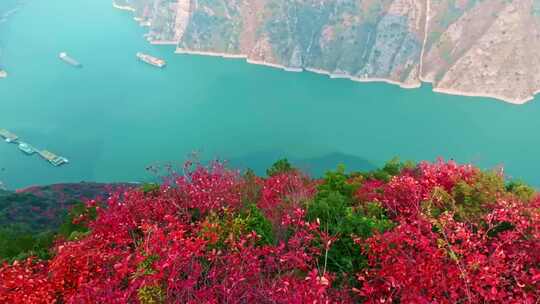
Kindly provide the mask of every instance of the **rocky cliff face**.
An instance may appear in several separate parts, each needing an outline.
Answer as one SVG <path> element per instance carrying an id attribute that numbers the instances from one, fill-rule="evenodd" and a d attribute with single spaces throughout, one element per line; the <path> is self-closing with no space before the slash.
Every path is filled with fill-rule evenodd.
<path id="1" fill-rule="evenodd" d="M 540 55 L 535 51 L 540 43 L 540 0 L 500 1 L 455 0 L 216 0 L 115 0 L 116 6 L 134 11 L 135 17 L 141 24 L 149 27 L 148 38 L 153 43 L 176 44 L 178 53 L 196 53 L 247 58 L 251 62 L 271 65 L 297 71 L 308 70 L 361 81 L 379 80 L 395 83 L 405 87 L 419 87 L 422 81 L 432 82 L 436 91 L 475 96 L 488 96 L 515 103 L 523 103 L 531 99 L 540 86 Z"/>

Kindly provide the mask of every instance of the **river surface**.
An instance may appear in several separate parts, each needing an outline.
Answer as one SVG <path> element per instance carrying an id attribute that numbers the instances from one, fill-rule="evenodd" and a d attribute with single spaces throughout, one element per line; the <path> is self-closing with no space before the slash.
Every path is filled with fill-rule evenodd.
<path id="1" fill-rule="evenodd" d="M 132 181 L 148 178 L 146 167 L 151 164 L 180 163 L 193 151 L 199 151 L 202 158 L 219 158 L 272 163 L 271 155 L 284 155 L 297 159 L 318 157 L 331 153 L 342 153 L 378 165 L 395 156 L 413 160 L 434 160 L 438 157 L 451 158 L 489 168 L 504 165 L 509 176 L 521 178 L 534 185 L 540 185 L 540 103 L 536 100 L 524 106 L 516 106 L 487 99 L 434 94 L 428 85 L 416 90 L 405 90 L 395 86 L 379 83 L 360 84 L 346 80 L 332 80 L 324 76 L 308 73 L 294 73 L 248 64 L 241 60 L 175 55 L 173 47 L 149 45 L 143 37 L 145 29 L 138 26 L 129 13 L 113 9 L 110 0 L 31 0 L 7 22 L 0 25 L 0 43 L 4 48 L 1 60 L 10 76 L 0 82 L 0 128 L 9 129 L 27 142 L 70 158 L 71 164 L 54 168 L 37 156 L 26 156 L 14 146 L 0 141 L 0 180 L 11 188 L 59 182 L 96 181 Z M 136 51 L 145 51 L 168 61 L 167 69 L 160 70 L 136 61 Z M 85 65 L 82 69 L 76 69 L 60 61 L 57 54 L 64 50 Z"/>

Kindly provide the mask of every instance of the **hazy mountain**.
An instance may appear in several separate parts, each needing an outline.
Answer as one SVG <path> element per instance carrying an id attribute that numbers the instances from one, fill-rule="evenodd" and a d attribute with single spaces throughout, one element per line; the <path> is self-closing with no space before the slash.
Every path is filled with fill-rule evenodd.
<path id="1" fill-rule="evenodd" d="M 287 158 L 290 163 L 313 177 L 322 177 L 326 171 L 336 169 L 337 164 L 342 164 L 346 166 L 347 171 L 361 171 L 366 172 L 376 169 L 376 166 L 368 160 L 355 156 L 337 152 L 327 154 L 317 157 L 306 158 L 286 157 L 287 153 L 282 153 L 278 151 L 265 151 L 267 152 L 254 153 L 246 155 L 242 157 L 232 159 L 226 162 L 232 167 L 235 168 L 245 169 L 249 168 L 255 171 L 257 174 L 264 175 L 267 169 L 276 161 L 280 159 Z"/>

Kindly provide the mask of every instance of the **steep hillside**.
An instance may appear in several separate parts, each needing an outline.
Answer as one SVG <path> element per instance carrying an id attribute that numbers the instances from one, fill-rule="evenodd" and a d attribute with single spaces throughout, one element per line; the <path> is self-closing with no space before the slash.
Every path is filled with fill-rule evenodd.
<path id="1" fill-rule="evenodd" d="M 111 184 L 89 183 L 79 183 L 77 184 L 61 184 L 31 187 L 14 192 L 0 190 L 0 227 L 16 226 L 23 231 L 32 232 L 40 232 L 57 229 L 60 224 L 65 213 L 66 215 L 68 209 L 76 203 L 96 198 L 107 198 L 110 193 L 123 189 L 133 188 L 133 184 Z"/>
<path id="2" fill-rule="evenodd" d="M 117 7 L 132 10 L 140 23 L 149 27 L 148 38 L 151 43 L 177 44 L 177 52 L 246 58 L 251 62 L 297 71 L 305 70 L 361 81 L 385 81 L 409 88 L 419 87 L 422 81 L 432 82 L 436 91 L 454 94 L 492 97 L 514 103 L 526 103 L 540 88 L 540 56 L 534 51 L 540 44 L 539 2 L 534 0 L 512 1 L 442 0 L 343 0 L 339 1 L 287 0 L 114 0 Z"/>

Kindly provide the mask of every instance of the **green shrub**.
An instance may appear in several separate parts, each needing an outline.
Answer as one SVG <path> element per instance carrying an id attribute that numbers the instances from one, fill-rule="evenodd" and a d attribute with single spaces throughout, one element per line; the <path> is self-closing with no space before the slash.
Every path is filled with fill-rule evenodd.
<path id="1" fill-rule="evenodd" d="M 147 194 L 152 194 L 158 192 L 160 189 L 160 185 L 156 183 L 144 183 L 143 185 L 138 188 L 144 193 Z"/>
<path id="2" fill-rule="evenodd" d="M 524 182 L 520 181 L 511 181 L 505 187 L 507 191 L 515 195 L 519 199 L 523 201 L 528 202 L 535 196 L 536 192 L 533 188 L 525 184 Z"/>
<path id="3" fill-rule="evenodd" d="M 402 162 L 396 157 L 387 162 L 382 168 L 366 173 L 362 173 L 363 177 L 375 179 L 382 181 L 387 182 L 394 176 L 398 175 L 402 170 L 407 169 L 411 169 L 415 168 L 416 164 L 412 161 L 408 161 Z"/>
<path id="4" fill-rule="evenodd" d="M 352 201 L 353 195 L 360 185 L 353 183 L 349 182 L 350 178 L 345 172 L 345 165 L 338 165 L 336 171 L 326 171 L 323 182 L 318 188 L 317 199 L 323 199 L 333 193 L 338 193 L 346 197 L 348 200 Z"/>
<path id="5" fill-rule="evenodd" d="M 165 293 L 161 287 L 157 285 L 148 285 L 138 289 L 138 293 L 137 291 L 139 302 L 142 304 L 161 304 L 165 303 L 166 297 Z"/>
<path id="6" fill-rule="evenodd" d="M 371 236 L 374 231 L 386 231 L 393 226 L 392 222 L 385 217 L 385 210 L 377 203 L 367 203 L 356 207 L 353 195 L 358 186 L 350 183 L 343 166 L 339 166 L 337 170 L 326 173 L 324 181 L 319 187 L 319 191 L 313 202 L 308 205 L 308 219 L 312 221 L 319 220 L 322 230 L 333 236 L 339 237 L 329 249 L 328 254 L 323 257 L 321 262 L 329 270 L 339 274 L 353 273 L 358 271 L 366 266 L 366 259 L 359 246 L 355 244 L 354 239 L 358 237 L 365 238 Z"/>
<path id="7" fill-rule="evenodd" d="M 68 240 L 77 240 L 86 236 L 89 232 L 87 225 L 89 220 L 95 219 L 97 214 L 95 208 L 88 208 L 82 203 L 75 204 L 70 212 L 64 217 L 64 221 L 58 230 L 48 230 L 38 233 L 33 232 L 28 225 L 11 225 L 0 228 L 0 260 L 4 260 L 11 261 L 25 259 L 28 257 L 33 256 L 43 259 L 47 259 L 51 258 L 50 248 L 52 245 L 57 233 Z M 73 221 L 80 218 L 82 216 L 86 219 L 75 224 Z"/>
<path id="8" fill-rule="evenodd" d="M 273 233 L 272 226 L 271 222 L 266 218 L 258 207 L 254 204 L 251 204 L 241 213 L 240 218 L 244 220 L 246 230 L 249 232 L 252 231 L 256 232 L 261 238 L 259 239 L 258 244 L 262 245 L 267 244 L 275 244 L 275 238 Z"/>
<path id="9" fill-rule="evenodd" d="M 478 222 L 478 221 L 482 215 L 489 211 L 489 206 L 495 203 L 498 198 L 505 194 L 506 188 L 504 184 L 504 178 L 496 172 L 490 171 L 488 172 L 482 172 L 478 173 L 473 182 L 469 184 L 463 181 L 458 182 L 453 188 L 452 195 L 455 202 L 456 216 L 458 220 L 466 220 L 472 222 Z"/>
<path id="10" fill-rule="evenodd" d="M 260 238 L 257 242 L 259 245 L 274 244 L 275 240 L 271 222 L 266 218 L 256 205 L 252 204 L 248 204 L 242 211 L 236 214 L 229 212 L 221 214 L 212 213 L 207 216 L 203 224 L 202 233 L 205 234 L 216 234 L 217 238 L 208 248 L 217 248 L 221 249 L 226 248 L 226 241 L 231 238 L 236 240 L 245 235 L 254 231 Z"/>
<path id="11" fill-rule="evenodd" d="M 4 260 L 9 261 L 20 260 L 25 259 L 30 256 L 35 256 L 41 259 L 49 259 L 51 256 L 49 249 L 53 242 L 54 236 L 52 232 L 44 232 L 37 234 L 29 232 L 16 226 L 8 226 L 0 229 L 0 261 Z"/>
<path id="12" fill-rule="evenodd" d="M 66 217 L 59 229 L 59 234 L 68 239 L 74 239 L 79 238 L 83 236 L 89 232 L 89 228 L 87 226 L 89 221 L 96 219 L 97 215 L 97 212 L 95 207 L 88 208 L 84 203 L 76 203 L 72 208 Z M 78 220 L 83 216 L 85 220 L 75 223 L 73 221 Z"/>
<path id="13" fill-rule="evenodd" d="M 296 170 L 289 162 L 288 159 L 284 158 L 275 162 L 266 172 L 267 176 L 271 177 L 280 174 L 285 173 Z"/>
<path id="14" fill-rule="evenodd" d="M 154 254 L 151 255 L 147 254 L 142 255 L 147 257 L 142 261 L 142 262 L 137 265 L 137 275 L 141 276 L 142 275 L 150 275 L 155 273 L 155 271 L 153 267 L 154 262 L 156 262 L 159 258 L 159 256 Z"/>

